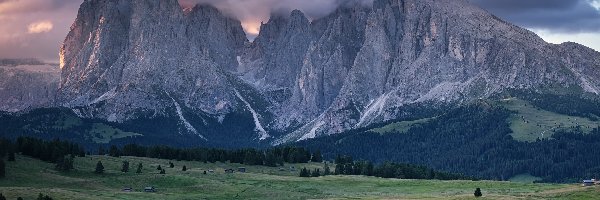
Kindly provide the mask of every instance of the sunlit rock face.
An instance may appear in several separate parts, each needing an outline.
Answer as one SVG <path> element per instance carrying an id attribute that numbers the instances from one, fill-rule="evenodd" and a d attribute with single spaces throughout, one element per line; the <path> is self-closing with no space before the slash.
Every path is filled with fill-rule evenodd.
<path id="1" fill-rule="evenodd" d="M 402 114 L 401 106 L 418 102 L 465 102 L 490 96 L 511 88 L 541 89 L 549 87 L 579 87 L 590 93 L 600 93 L 600 53 L 574 43 L 556 45 L 548 44 L 533 33 L 503 21 L 464 0 L 376 0 L 371 7 L 349 1 L 324 18 L 309 20 L 300 10 L 287 14 L 273 14 L 268 22 L 262 24 L 260 33 L 253 42 L 247 41 L 240 22 L 222 15 L 217 9 L 209 6 L 198 6 L 183 10 L 175 0 L 136 0 L 128 1 L 88 0 L 82 4 L 77 18 L 61 49 L 61 64 L 62 72 L 57 100 L 61 105 L 79 109 L 88 117 L 120 121 L 137 118 L 176 114 L 174 110 L 189 109 L 219 118 L 233 112 L 246 112 L 253 118 L 262 140 L 268 138 L 275 144 L 332 134 L 396 118 Z"/>
<path id="2" fill-rule="evenodd" d="M 164 114 L 166 109 L 173 106 L 172 99 L 187 107 L 211 114 L 220 114 L 230 112 L 232 106 L 236 106 L 235 95 L 223 69 L 235 69 L 237 64 L 237 56 L 247 40 L 239 22 L 225 17 L 212 7 L 199 6 L 183 11 L 176 0 L 168 1 L 148 1 L 144 0 L 130 1 L 109 1 L 93 0 L 83 2 L 78 16 L 61 50 L 65 58 L 62 75 L 59 99 L 64 105 L 71 107 L 95 107 L 87 110 L 89 116 L 119 121 L 135 118 L 135 113 L 140 111 L 154 114 Z"/>
<path id="3" fill-rule="evenodd" d="M 60 70 L 57 65 L 47 64 L 37 61 L 32 62 L 25 60 L 0 60 L 0 111 L 16 112 L 21 111 L 25 111 L 37 108 L 54 106 L 54 101 L 58 87 L 60 76 Z"/>

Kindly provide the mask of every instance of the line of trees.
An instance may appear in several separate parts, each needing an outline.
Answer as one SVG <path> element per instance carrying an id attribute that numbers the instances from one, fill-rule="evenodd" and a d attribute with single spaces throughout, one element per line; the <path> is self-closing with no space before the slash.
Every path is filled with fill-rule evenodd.
<path id="1" fill-rule="evenodd" d="M 337 155 L 335 159 L 335 168 L 333 173 L 331 173 L 327 163 L 322 173 L 320 169 L 311 170 L 304 168 L 300 171 L 300 177 L 313 177 L 326 176 L 331 174 L 336 175 L 355 175 L 372 176 L 384 178 L 415 179 L 422 179 L 453 180 L 472 180 L 473 178 L 459 174 L 438 171 L 422 166 L 390 162 L 386 162 L 376 165 L 369 161 L 354 161 L 351 156 L 347 156 Z"/>
<path id="2" fill-rule="evenodd" d="M 261 165 L 273 167 L 278 166 L 282 166 L 286 163 L 306 163 L 310 161 L 315 162 L 322 162 L 323 158 L 319 150 L 312 152 L 307 149 L 298 147 L 277 147 L 265 150 L 251 149 L 228 150 L 212 148 L 202 148 L 182 149 L 164 146 L 156 146 L 148 147 L 135 144 L 128 144 L 121 148 L 114 145 L 109 148 L 108 155 L 113 157 L 126 156 L 144 157 L 153 158 L 174 160 L 195 161 L 215 163 L 216 162 L 227 162 L 251 165 Z"/>
<path id="3" fill-rule="evenodd" d="M 8 157 L 7 161 L 15 161 L 15 153 L 19 152 L 24 155 L 39 159 L 46 162 L 55 163 L 56 165 L 56 169 L 60 171 L 67 171 L 73 169 L 73 161 L 75 156 L 85 156 L 84 148 L 75 143 L 67 141 L 61 141 L 57 139 L 51 141 L 47 141 L 40 139 L 28 137 L 18 137 L 15 144 L 13 141 L 4 138 L 0 139 L 0 177 L 5 176 L 5 164 L 3 160 L 4 157 Z"/>

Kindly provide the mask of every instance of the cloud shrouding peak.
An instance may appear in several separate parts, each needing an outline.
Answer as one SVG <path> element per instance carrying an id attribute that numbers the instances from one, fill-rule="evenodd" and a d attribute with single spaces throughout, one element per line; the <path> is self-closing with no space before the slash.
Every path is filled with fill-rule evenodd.
<path id="1" fill-rule="evenodd" d="M 600 11 L 600 0 L 595 0 L 591 2 L 592 6 L 598 10 Z"/>
<path id="2" fill-rule="evenodd" d="M 39 22 L 31 23 L 28 27 L 28 33 L 34 34 L 39 33 L 43 33 L 50 32 L 54 27 L 53 23 L 50 21 L 41 21 Z"/>
<path id="3" fill-rule="evenodd" d="M 84 0 L 0 0 L 0 58 L 25 58 L 34 57 L 49 61 L 58 62 L 58 50 L 77 14 L 79 6 Z M 594 35 L 600 37 L 600 0 L 470 0 L 506 20 L 533 30 L 543 30 L 545 34 L 540 35 L 546 39 L 553 36 L 553 42 L 568 41 L 576 41 L 600 50 L 600 44 L 595 42 Z M 196 4 L 200 3 L 213 5 L 226 14 L 241 21 L 243 26 L 251 39 L 258 34 L 262 22 L 268 22 L 271 12 L 281 12 L 288 14 L 294 9 L 298 9 L 305 13 L 307 17 L 314 19 L 325 16 L 333 11 L 341 4 L 351 1 L 369 4 L 374 0 L 178 0 L 185 7 L 190 7 Z"/>
<path id="4" fill-rule="evenodd" d="M 367 5 L 371 4 L 374 0 L 179 0 L 181 5 L 184 7 L 190 7 L 197 4 L 209 4 L 214 6 L 226 14 L 240 20 L 246 32 L 252 37 L 257 35 L 259 31 L 261 23 L 268 21 L 271 14 L 275 12 L 286 14 L 289 14 L 292 10 L 297 9 L 305 13 L 309 18 L 314 19 L 324 16 L 332 12 L 342 4 L 350 2 L 358 2 Z"/>

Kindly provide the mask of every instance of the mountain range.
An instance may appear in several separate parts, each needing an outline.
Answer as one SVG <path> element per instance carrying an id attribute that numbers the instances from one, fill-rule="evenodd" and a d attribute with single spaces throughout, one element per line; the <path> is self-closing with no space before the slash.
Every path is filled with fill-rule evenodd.
<path id="1" fill-rule="evenodd" d="M 130 124 L 146 121 L 149 127 L 160 126 L 160 121 L 177 125 L 160 132 L 165 137 L 179 138 L 202 144 L 249 143 L 275 145 L 332 135 L 410 116 L 418 112 L 408 108 L 417 105 L 435 106 L 467 104 L 515 90 L 524 90 L 542 93 L 549 91 L 566 90 L 593 96 L 600 94 L 600 53 L 576 43 L 549 44 L 532 32 L 504 21 L 466 0 L 376 0 L 370 5 L 349 1 L 327 16 L 311 20 L 299 10 L 288 13 L 273 13 L 268 22 L 261 24 L 259 35 L 252 41 L 248 40 L 239 20 L 229 17 L 210 5 L 200 5 L 183 9 L 176 0 L 87 0 L 82 3 L 76 19 L 60 50 L 60 77 L 28 78 L 9 83 L 0 81 L 0 109 L 13 112 L 38 107 L 65 107 L 82 119 L 103 120 L 107 123 Z M 33 89 L 25 88 L 21 91 L 7 92 L 6 86 L 33 79 Z M 0 67 L 0 76 L 15 74 Z M 22 91 L 34 91 L 26 99 Z M 154 133 L 141 133 L 147 136 Z"/>

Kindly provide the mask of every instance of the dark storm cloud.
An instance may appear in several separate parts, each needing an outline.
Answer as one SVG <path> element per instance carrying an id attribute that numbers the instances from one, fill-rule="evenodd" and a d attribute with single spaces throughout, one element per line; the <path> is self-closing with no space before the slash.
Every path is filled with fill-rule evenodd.
<path id="1" fill-rule="evenodd" d="M 578 32 L 596 32 L 600 31 L 600 11 L 592 5 L 597 4 L 600 0 L 470 0 L 488 10 L 494 14 L 506 20 L 525 27 L 537 29 L 544 29 L 559 32 L 567 32 L 571 33 Z"/>

